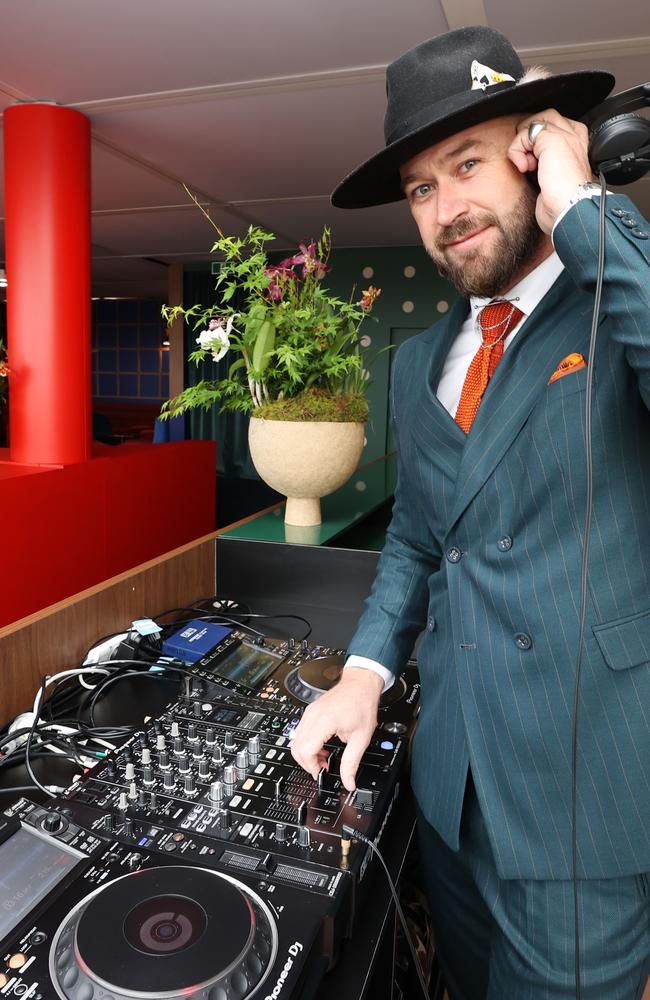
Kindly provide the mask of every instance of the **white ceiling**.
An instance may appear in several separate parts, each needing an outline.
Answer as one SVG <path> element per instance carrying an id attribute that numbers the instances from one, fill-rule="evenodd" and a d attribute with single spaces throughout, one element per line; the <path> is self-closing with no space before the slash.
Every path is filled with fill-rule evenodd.
<path id="1" fill-rule="evenodd" d="M 547 64 L 554 72 L 600 67 L 616 74 L 618 91 L 650 79 L 650 7 L 647 0 L 544 0 L 346 0 L 110 0 L 5 0 L 0 27 L 0 111 L 18 101 L 46 99 L 76 108 L 90 117 L 93 135 L 92 202 L 94 295 L 167 295 L 167 264 L 206 258 L 213 231 L 184 193 L 183 181 L 211 208 L 223 231 L 240 233 L 253 221 L 278 234 L 283 248 L 320 234 L 324 222 L 332 226 L 335 246 L 415 244 L 418 236 L 403 203 L 358 211 L 338 211 L 329 205 L 329 193 L 345 174 L 383 146 L 384 76 L 386 64 L 419 41 L 463 24 L 486 23 L 509 35 L 526 64 Z M 650 178 L 627 188 L 645 214 L 650 216 Z"/>

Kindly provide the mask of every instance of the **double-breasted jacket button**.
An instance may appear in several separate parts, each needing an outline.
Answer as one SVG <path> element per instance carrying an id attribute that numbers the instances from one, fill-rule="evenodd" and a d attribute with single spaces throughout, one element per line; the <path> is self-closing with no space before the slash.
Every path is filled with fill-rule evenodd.
<path id="1" fill-rule="evenodd" d="M 435 628 L 435 619 L 432 617 L 430 617 L 427 622 L 427 629 L 429 632 L 433 632 Z"/>
<path id="2" fill-rule="evenodd" d="M 626 211 L 622 209 L 618 208 L 614 208 L 613 210 L 612 208 L 612 215 L 618 218 L 622 218 L 626 216 Z"/>
<path id="3" fill-rule="evenodd" d="M 621 219 L 622 224 L 628 228 L 633 229 L 637 226 L 637 221 L 634 217 L 626 216 Z"/>
<path id="4" fill-rule="evenodd" d="M 512 548 L 513 542 L 512 537 L 508 535 L 503 535 L 497 542 L 497 548 L 502 552 L 508 551 Z"/>
<path id="5" fill-rule="evenodd" d="M 458 563 L 462 556 L 462 554 L 459 548 L 455 546 L 451 546 L 447 551 L 446 556 L 447 560 L 451 563 Z"/>
<path id="6" fill-rule="evenodd" d="M 648 233 L 644 230 L 639 229 L 641 228 L 637 228 L 632 230 L 632 235 L 639 239 L 648 239 L 649 237 Z"/>
<path id="7" fill-rule="evenodd" d="M 528 634 L 524 633 L 516 633 L 514 637 L 515 643 L 518 648 L 522 650 L 528 650 L 532 647 L 533 643 L 531 638 Z"/>

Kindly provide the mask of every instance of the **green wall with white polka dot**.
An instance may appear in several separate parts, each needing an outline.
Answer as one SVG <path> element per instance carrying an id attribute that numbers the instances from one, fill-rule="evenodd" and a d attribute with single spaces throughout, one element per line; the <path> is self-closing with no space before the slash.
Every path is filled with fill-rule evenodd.
<path id="1" fill-rule="evenodd" d="M 357 289 L 353 298 L 358 299 L 362 291 L 372 285 L 382 290 L 361 330 L 365 367 L 369 380 L 368 395 L 370 414 L 362 463 L 369 462 L 394 449 L 388 415 L 388 399 L 390 368 L 395 351 L 403 341 L 432 325 L 449 309 L 457 294 L 450 284 L 439 276 L 436 267 L 421 246 L 379 248 L 344 248 L 332 251 L 329 262 L 332 269 L 325 282 L 331 291 L 347 300 L 353 286 Z M 380 352 L 391 344 L 391 349 Z"/>

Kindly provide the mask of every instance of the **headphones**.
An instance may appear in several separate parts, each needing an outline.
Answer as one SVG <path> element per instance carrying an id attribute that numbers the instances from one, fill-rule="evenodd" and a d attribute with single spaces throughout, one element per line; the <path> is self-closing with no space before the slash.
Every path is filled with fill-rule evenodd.
<path id="1" fill-rule="evenodd" d="M 592 110 L 582 119 L 590 131 L 589 158 L 594 174 L 602 173 L 608 182 L 618 185 L 624 185 L 637 180 L 650 170 L 650 120 L 628 112 L 650 105 L 650 81 L 613 96 Z"/>

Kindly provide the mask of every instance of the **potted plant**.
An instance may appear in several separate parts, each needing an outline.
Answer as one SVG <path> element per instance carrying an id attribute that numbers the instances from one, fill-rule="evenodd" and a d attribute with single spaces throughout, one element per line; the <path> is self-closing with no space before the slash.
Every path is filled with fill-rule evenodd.
<path id="1" fill-rule="evenodd" d="M 340 487 L 356 469 L 364 443 L 364 427 L 368 412 L 365 392 L 367 375 L 362 366 L 359 329 L 381 291 L 371 286 L 355 301 L 344 301 L 331 294 L 323 284 L 331 249 L 330 232 L 326 226 L 319 241 L 301 244 L 296 254 L 274 264 L 269 257 L 268 246 L 276 237 L 252 225 L 243 239 L 225 235 L 215 226 L 218 237 L 212 249 L 223 258 L 216 285 L 222 303 L 216 307 L 163 307 L 163 314 L 169 324 L 181 315 L 198 334 L 197 348 L 189 357 L 197 364 L 211 356 L 216 363 L 229 353 L 234 357 L 226 378 L 200 381 L 163 405 L 161 417 L 177 416 L 192 408 L 219 405 L 222 410 L 237 410 L 250 414 L 249 446 L 253 462 L 262 479 L 287 497 L 285 520 L 288 524 L 309 525 L 321 523 L 319 498 Z"/>

